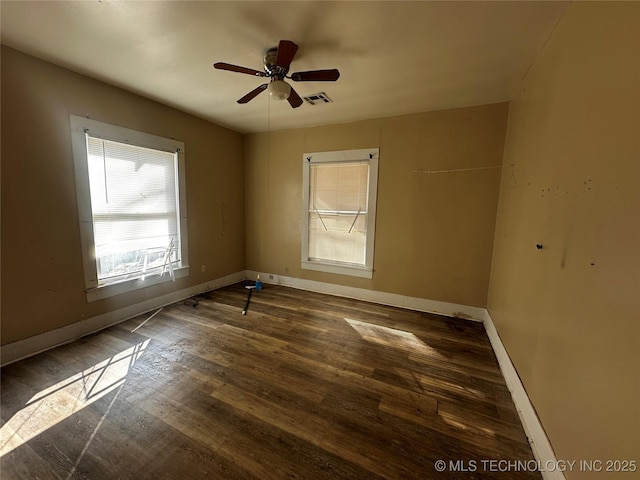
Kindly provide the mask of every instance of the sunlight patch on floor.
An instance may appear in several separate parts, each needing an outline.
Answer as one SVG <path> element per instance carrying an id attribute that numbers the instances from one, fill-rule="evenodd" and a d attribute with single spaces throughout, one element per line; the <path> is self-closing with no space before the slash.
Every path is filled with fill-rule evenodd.
<path id="1" fill-rule="evenodd" d="M 142 355 L 150 340 L 146 340 L 39 392 L 30 399 L 21 410 L 20 410 L 0 428 L 0 458 L 28 441 L 121 386 L 134 363 Z"/>
<path id="2" fill-rule="evenodd" d="M 483 434 L 490 437 L 496 437 L 496 433 L 495 430 L 487 427 L 482 427 L 476 424 L 470 424 L 469 420 L 464 418 L 458 417 L 454 415 L 447 413 L 438 413 L 444 422 L 453 427 L 461 430 L 468 431 L 476 435 Z"/>
<path id="3" fill-rule="evenodd" d="M 361 321 L 345 318 L 350 325 L 364 340 L 384 346 L 422 354 L 428 356 L 443 358 L 441 354 L 421 340 L 413 333 L 401 330 Z"/>

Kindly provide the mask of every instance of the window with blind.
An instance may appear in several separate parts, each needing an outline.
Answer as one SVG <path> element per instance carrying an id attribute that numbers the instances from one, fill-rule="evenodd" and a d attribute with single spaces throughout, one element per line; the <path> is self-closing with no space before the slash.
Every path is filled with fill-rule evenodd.
<path id="1" fill-rule="evenodd" d="M 303 215 L 302 268 L 371 278 L 372 274 L 375 227 L 375 209 L 377 186 L 378 149 L 309 153 L 303 156 Z"/>
<path id="2" fill-rule="evenodd" d="M 177 169 L 177 154 L 92 137 L 87 133 L 88 164 L 98 285 L 151 273 L 162 267 L 166 271 L 172 271 L 173 264 L 180 263 L 179 247 L 180 243 L 179 232 Z"/>
<path id="3" fill-rule="evenodd" d="M 85 272 L 85 281 L 89 299 L 97 299 L 176 278 L 186 274 L 186 212 L 184 201 L 184 145 L 180 142 L 98 122 L 84 118 L 71 116 L 72 134 Z"/>

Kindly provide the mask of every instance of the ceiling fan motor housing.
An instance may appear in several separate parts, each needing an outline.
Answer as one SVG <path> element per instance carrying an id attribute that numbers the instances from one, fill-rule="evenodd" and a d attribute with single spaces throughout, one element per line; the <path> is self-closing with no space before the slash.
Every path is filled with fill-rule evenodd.
<path id="1" fill-rule="evenodd" d="M 285 77 L 289 69 L 276 65 L 278 47 L 273 47 L 266 52 L 263 59 L 264 67 L 266 73 L 271 77 L 278 77 L 275 79 L 281 80 Z"/>

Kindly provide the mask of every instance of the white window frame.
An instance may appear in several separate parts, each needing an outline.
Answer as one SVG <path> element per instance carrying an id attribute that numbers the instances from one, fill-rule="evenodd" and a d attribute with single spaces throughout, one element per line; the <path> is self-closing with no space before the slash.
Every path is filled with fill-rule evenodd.
<path id="1" fill-rule="evenodd" d="M 378 148 L 308 153 L 303 154 L 302 212 L 301 253 L 301 268 L 304 269 L 367 278 L 373 278 L 373 268 L 375 237 L 376 209 L 378 174 L 379 152 Z M 361 267 L 346 263 L 325 261 L 309 258 L 309 213 L 310 191 L 310 166 L 315 163 L 352 163 L 355 162 L 369 162 L 368 208 L 367 221 L 367 233 L 365 251 L 365 265 Z"/>
<path id="2" fill-rule="evenodd" d="M 77 205 L 80 230 L 85 289 L 88 303 L 90 302 L 184 277 L 189 275 L 185 167 L 185 146 L 182 142 L 70 114 L 70 124 L 72 148 L 75 172 Z M 173 270 L 173 278 L 167 274 L 148 274 L 114 283 L 99 286 L 95 252 L 93 222 L 89 181 L 86 134 L 94 137 L 177 154 L 178 161 L 179 217 L 181 265 Z"/>

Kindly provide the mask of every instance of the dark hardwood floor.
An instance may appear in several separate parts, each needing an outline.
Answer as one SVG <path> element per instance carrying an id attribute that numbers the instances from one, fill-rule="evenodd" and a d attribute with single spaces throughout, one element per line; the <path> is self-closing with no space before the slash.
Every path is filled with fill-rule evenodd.
<path id="1" fill-rule="evenodd" d="M 540 473 L 511 468 L 505 473 L 485 460 L 533 460 L 531 451 L 482 324 L 275 286 L 254 293 L 247 316 L 241 315 L 248 291 L 236 284 L 165 308 L 137 331 L 130 333 L 148 314 L 2 369 L 0 477 L 4 479 L 343 479 L 541 479 Z M 445 460 L 444 471 L 438 472 L 439 460 Z"/>

